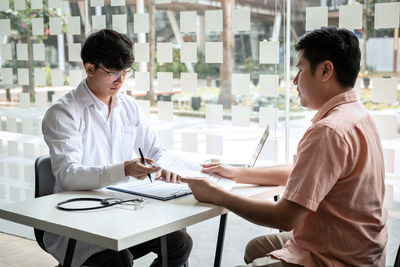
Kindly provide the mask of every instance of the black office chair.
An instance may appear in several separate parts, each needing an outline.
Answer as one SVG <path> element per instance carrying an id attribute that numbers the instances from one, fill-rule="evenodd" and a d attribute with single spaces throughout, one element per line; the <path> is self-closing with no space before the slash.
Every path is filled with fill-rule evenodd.
<path id="1" fill-rule="evenodd" d="M 394 267 L 400 267 L 400 244 L 399 246 L 396 257 L 394 264 Z"/>
<path id="2" fill-rule="evenodd" d="M 55 182 L 55 178 L 52 172 L 50 157 L 48 156 L 42 156 L 37 158 L 35 162 L 35 198 L 45 196 L 52 194 Z M 44 245 L 43 239 L 44 235 L 44 231 L 34 228 L 34 232 L 36 240 L 39 245 L 43 250 L 47 252 L 47 251 Z"/>

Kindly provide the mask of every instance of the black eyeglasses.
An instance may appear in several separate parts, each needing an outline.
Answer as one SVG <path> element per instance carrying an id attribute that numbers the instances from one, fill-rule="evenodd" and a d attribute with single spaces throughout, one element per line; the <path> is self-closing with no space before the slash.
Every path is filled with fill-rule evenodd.
<path id="1" fill-rule="evenodd" d="M 113 81 L 113 82 L 117 80 L 122 76 L 125 80 L 127 78 L 135 72 L 135 69 L 132 67 L 128 68 L 130 69 L 125 71 L 112 72 L 108 71 L 100 66 L 96 64 L 93 64 L 97 67 L 101 69 L 105 72 L 109 74 L 110 76 L 111 81 Z"/>

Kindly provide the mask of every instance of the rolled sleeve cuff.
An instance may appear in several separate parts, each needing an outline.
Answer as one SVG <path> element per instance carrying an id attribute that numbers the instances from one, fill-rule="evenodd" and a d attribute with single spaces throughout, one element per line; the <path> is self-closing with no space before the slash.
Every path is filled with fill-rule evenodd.
<path id="1" fill-rule="evenodd" d="M 297 193 L 296 193 L 285 191 L 282 197 L 288 200 L 296 203 L 310 210 L 315 212 L 317 209 L 319 205 L 317 202 L 303 196 Z"/>
<path id="2" fill-rule="evenodd" d="M 119 182 L 128 178 L 125 174 L 124 167 L 124 163 L 122 162 L 123 163 L 112 164 L 104 166 L 100 174 L 100 185 L 103 187 L 107 186 L 114 183 Z"/>

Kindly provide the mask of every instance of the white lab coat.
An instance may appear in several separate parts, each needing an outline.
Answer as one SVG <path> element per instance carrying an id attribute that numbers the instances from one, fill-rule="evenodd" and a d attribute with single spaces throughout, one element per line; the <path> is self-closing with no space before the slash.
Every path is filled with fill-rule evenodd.
<path id="1" fill-rule="evenodd" d="M 149 126 L 146 120 L 141 115 L 137 104 L 133 98 L 119 93 L 112 100 L 111 112 L 108 116 L 108 106 L 100 101 L 88 88 L 84 79 L 77 88 L 71 91 L 57 101 L 45 114 L 42 127 L 44 138 L 49 148 L 53 172 L 56 178 L 54 193 L 70 190 L 87 190 L 98 189 L 114 183 L 128 179 L 124 174 L 124 161 L 132 159 L 132 152 L 138 153 L 138 147 L 142 149 L 144 156 L 157 160 L 165 150 L 161 144 L 156 134 Z M 46 248 L 59 262 L 63 263 L 68 242 L 68 238 L 45 232 L 44 240 Z M 100 247 L 77 241 L 72 266 L 80 266 L 90 256 L 104 249 Z"/>

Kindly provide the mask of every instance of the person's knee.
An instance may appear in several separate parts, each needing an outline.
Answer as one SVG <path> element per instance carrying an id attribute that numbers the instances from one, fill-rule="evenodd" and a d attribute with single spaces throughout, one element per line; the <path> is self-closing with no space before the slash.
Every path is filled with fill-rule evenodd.
<path id="1" fill-rule="evenodd" d="M 259 237 L 255 238 L 254 237 L 251 241 L 250 240 L 246 246 L 245 250 L 244 261 L 248 264 L 252 262 L 255 259 L 262 256 L 260 253 L 259 243 Z"/>

